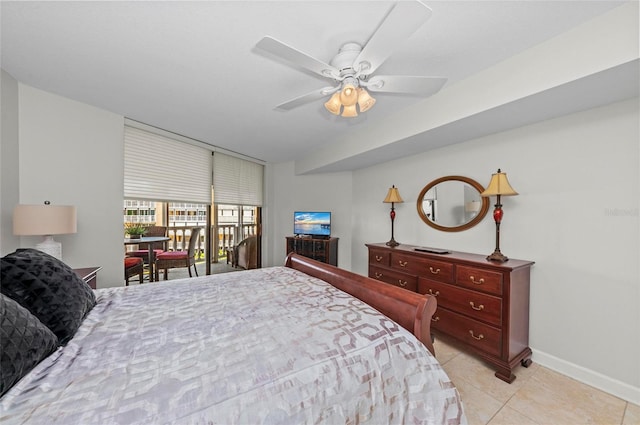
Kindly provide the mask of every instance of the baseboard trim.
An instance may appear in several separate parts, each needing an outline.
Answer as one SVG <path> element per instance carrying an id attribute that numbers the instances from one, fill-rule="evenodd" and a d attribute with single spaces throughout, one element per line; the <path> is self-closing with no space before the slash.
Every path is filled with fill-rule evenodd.
<path id="1" fill-rule="evenodd" d="M 594 371 L 572 363 L 541 351 L 533 349 L 532 360 L 540 365 L 598 389 L 620 398 L 633 404 L 640 405 L 640 388 L 628 384 Z"/>

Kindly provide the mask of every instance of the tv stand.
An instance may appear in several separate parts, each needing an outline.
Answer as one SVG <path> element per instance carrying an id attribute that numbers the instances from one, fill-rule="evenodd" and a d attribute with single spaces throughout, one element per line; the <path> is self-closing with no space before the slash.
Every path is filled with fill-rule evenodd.
<path id="1" fill-rule="evenodd" d="M 333 237 L 311 236 L 293 236 L 289 237 L 286 237 L 286 249 L 287 255 L 292 252 L 296 253 L 315 260 L 336 266 L 338 262 L 338 238 Z"/>

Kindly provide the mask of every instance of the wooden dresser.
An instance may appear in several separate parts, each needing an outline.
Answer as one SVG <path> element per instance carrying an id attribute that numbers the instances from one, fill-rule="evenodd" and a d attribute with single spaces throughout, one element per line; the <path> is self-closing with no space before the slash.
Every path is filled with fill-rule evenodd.
<path id="1" fill-rule="evenodd" d="M 503 263 L 486 261 L 486 255 L 457 252 L 438 254 L 416 251 L 416 246 L 402 245 L 392 248 L 381 244 L 367 244 L 369 251 L 369 277 L 410 290 L 435 296 L 439 305 L 432 319 L 433 335 L 453 339 L 463 348 L 479 356 L 496 368 L 495 376 L 509 383 L 516 379 L 513 370 L 519 363 L 526 367 L 530 366 L 532 352 L 528 345 L 529 323 L 529 302 L 530 268 L 535 262 L 511 259 Z"/>

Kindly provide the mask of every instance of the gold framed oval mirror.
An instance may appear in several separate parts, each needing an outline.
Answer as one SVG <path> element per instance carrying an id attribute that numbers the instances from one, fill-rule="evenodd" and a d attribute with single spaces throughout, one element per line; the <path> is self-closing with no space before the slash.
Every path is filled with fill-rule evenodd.
<path id="1" fill-rule="evenodd" d="M 484 198 L 479 195 L 484 191 L 484 187 L 471 178 L 460 176 L 445 176 L 432 181 L 423 188 L 417 199 L 417 209 L 420 217 L 429 226 L 445 232 L 456 232 L 468 229 L 479 223 L 486 215 L 489 209 L 489 198 Z"/>

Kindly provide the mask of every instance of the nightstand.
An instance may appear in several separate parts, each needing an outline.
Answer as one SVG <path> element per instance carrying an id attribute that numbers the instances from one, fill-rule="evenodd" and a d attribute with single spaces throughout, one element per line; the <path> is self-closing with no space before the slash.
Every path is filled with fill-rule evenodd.
<path id="1" fill-rule="evenodd" d="M 93 289 L 96 289 L 97 281 L 97 272 L 103 268 L 101 267 L 89 267 L 85 268 L 81 268 L 73 269 L 76 274 Z"/>

